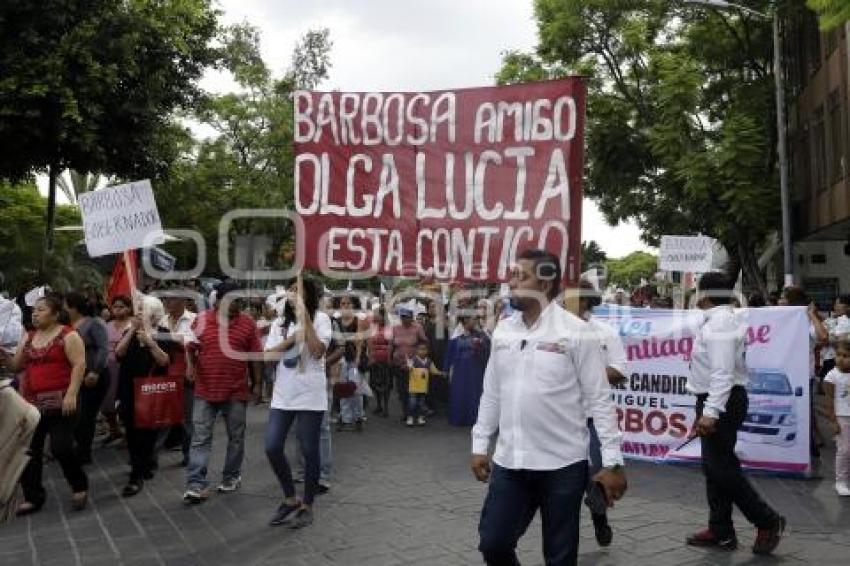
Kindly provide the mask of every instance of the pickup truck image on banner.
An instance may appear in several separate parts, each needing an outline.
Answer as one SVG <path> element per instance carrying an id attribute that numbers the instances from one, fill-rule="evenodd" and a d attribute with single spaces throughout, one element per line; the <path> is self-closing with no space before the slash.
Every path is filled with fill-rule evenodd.
<path id="1" fill-rule="evenodd" d="M 635 309 L 604 305 L 596 309 L 594 317 L 612 326 L 623 342 L 628 361 L 627 381 L 611 390 L 623 436 L 622 452 L 628 457 L 659 462 L 699 462 L 701 442 L 697 439 L 682 448 L 695 421 L 695 397 L 687 389 L 690 358 L 695 332 L 704 321 L 704 313 L 698 310 L 665 310 Z M 795 475 L 807 475 L 810 471 L 809 442 L 810 395 L 809 384 L 809 327 L 804 306 L 736 310 L 740 334 L 746 342 L 748 412 L 738 434 L 737 454 L 746 468 Z"/>

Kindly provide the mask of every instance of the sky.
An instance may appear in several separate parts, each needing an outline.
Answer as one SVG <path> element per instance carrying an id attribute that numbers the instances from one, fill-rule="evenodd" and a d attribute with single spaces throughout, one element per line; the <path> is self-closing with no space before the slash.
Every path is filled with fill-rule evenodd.
<path id="1" fill-rule="evenodd" d="M 247 21 L 260 28 L 263 56 L 274 73 L 281 74 L 287 69 L 295 42 L 309 29 L 329 27 L 332 45 L 330 78 L 318 87 L 322 90 L 365 91 L 413 91 L 447 89 L 491 85 L 500 66 L 502 53 L 510 49 L 532 50 L 536 44 L 537 36 L 531 0 L 430 0 L 424 2 L 385 0 L 219 0 L 225 24 Z M 609 257 L 620 257 L 636 250 L 654 251 L 640 241 L 638 228 L 630 223 L 612 227 L 607 224 L 596 206 L 585 198 L 583 209 L 583 240 L 596 240 Z M 235 87 L 228 74 L 210 73 L 204 79 L 203 86 L 210 91 L 225 92 Z"/>
<path id="2" fill-rule="evenodd" d="M 531 0 L 288 0 L 217 0 L 225 24 L 248 21 L 260 30 L 263 56 L 273 73 L 280 76 L 288 69 L 294 45 L 309 29 L 329 27 L 333 45 L 329 78 L 319 86 L 319 90 L 364 91 L 421 91 L 493 85 L 504 52 L 513 49 L 529 51 L 536 45 L 537 36 Z M 595 204 L 586 198 L 583 203 L 582 240 L 596 240 L 609 257 L 618 258 L 636 250 L 655 251 L 640 241 L 640 230 L 632 223 L 622 223 L 615 227 L 609 226 Z M 238 89 L 229 73 L 214 70 L 203 77 L 202 87 L 211 92 L 222 93 Z M 40 176 L 38 185 L 46 195 L 47 176 Z M 196 125 L 193 129 L 197 135 L 209 135 L 210 131 Z"/>

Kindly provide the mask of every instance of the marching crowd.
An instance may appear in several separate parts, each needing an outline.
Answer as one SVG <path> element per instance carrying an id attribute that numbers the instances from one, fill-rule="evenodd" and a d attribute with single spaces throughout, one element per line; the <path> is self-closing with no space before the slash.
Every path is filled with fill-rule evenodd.
<path id="1" fill-rule="evenodd" d="M 29 461 L 19 479 L 24 498 L 13 510 L 19 517 L 39 511 L 47 500 L 42 481 L 44 459 L 56 459 L 72 491 L 72 508 L 85 509 L 89 490 L 85 467 L 92 463 L 92 445 L 126 445 L 130 471 L 121 496 L 135 497 L 156 474 L 161 449 L 182 449 L 186 478 L 185 503 L 196 504 L 206 501 L 211 489 L 208 471 L 215 422 L 220 414 L 228 431 L 226 457 L 217 492 L 226 493 L 240 489 L 248 404 L 269 404 L 264 450 L 286 498 L 269 522 L 297 528 L 311 523 L 314 497 L 331 489 L 331 429 L 363 432 L 370 406 L 373 419 L 390 417 L 390 395 L 397 396 L 401 423 L 408 427 L 424 426 L 428 416 L 445 411 L 450 425 L 470 427 L 475 423 L 490 346 L 485 305 L 456 320 L 449 331 L 442 304 L 413 302 L 388 310 L 377 299 L 366 304 L 356 292 L 331 294 L 313 278 L 299 279 L 286 289 L 273 293 L 265 300 L 244 299 L 236 281 L 223 281 L 208 298 L 196 293 L 197 285 L 174 285 L 132 297 L 118 294 L 105 303 L 96 294 L 73 291 L 63 295 L 47 291 L 22 310 L 12 301 L 4 299 L 9 315 L 3 323 L 2 378 L 5 386 L 17 389 L 41 417 L 20 449 L 29 451 Z M 150 412 L 159 409 L 138 401 L 140 383 L 153 378 L 170 378 L 181 383 L 180 425 L 158 426 Z M 285 442 L 293 427 L 299 462 L 292 463 L 286 458 Z M 303 482 L 303 496 L 296 499 L 295 482 Z"/>
<path id="2" fill-rule="evenodd" d="M 607 388 L 581 374 L 598 368 L 612 385 L 628 373 L 621 343 L 612 329 L 589 318 L 601 299 L 593 284 L 582 281 L 578 319 L 556 304 L 558 287 L 545 280 L 539 287 L 553 304 L 534 307 L 513 296 L 524 275 L 513 276 L 511 300 L 464 302 L 459 316 L 448 320 L 442 300 L 387 305 L 349 291 L 332 294 L 314 278 L 301 277 L 259 301 L 245 298 L 236 281 L 221 282 L 208 301 L 193 299 L 195 286 L 173 286 L 145 294 L 111 297 L 107 306 L 93 293 L 40 293 L 30 310 L 5 299 L 0 304 L 0 389 L 19 390 L 26 406 L 16 424 L 22 431 L 18 461 L 22 500 L 6 499 L 0 518 L 35 513 L 46 503 L 42 469 L 47 458 L 56 459 L 70 488 L 72 509 L 86 508 L 89 488 L 86 466 L 92 462 L 92 445 L 126 443 L 130 473 L 120 495 L 133 498 L 156 475 L 160 450 L 181 449 L 186 473 L 185 504 L 203 504 L 212 489 L 208 471 L 215 423 L 220 415 L 226 425 L 227 449 L 217 492 L 230 493 L 240 489 L 248 404 L 269 404 L 263 449 L 284 495 L 268 523 L 298 529 L 312 524 L 314 498 L 331 489 L 331 430 L 363 432 L 368 418 L 389 418 L 393 392 L 398 400 L 400 426 L 421 427 L 434 412 L 445 412 L 451 425 L 472 428 L 474 474 L 491 485 L 480 523 L 481 549 L 487 563 L 509 563 L 514 549 L 503 546 L 525 530 L 509 506 L 522 504 L 528 478 L 513 477 L 513 469 L 547 469 L 555 465 L 567 484 L 578 476 L 595 478 L 586 487 L 598 543 L 608 545 L 613 535 L 604 510 L 625 491 L 617 429 Z M 729 367 L 719 373 L 711 345 L 694 349 L 689 389 L 698 397 L 694 434 L 701 437 L 711 516 L 709 528 L 688 539 L 689 545 L 733 548 L 738 544 L 731 526 L 731 505 L 736 503 L 760 531 L 754 551 L 773 551 L 785 527 L 785 520 L 763 502 L 742 475 L 734 450 L 736 431 L 747 411 L 742 341 L 729 351 Z M 829 396 L 827 416 L 836 438 L 836 492 L 850 496 L 850 297 L 839 297 L 827 319 L 809 307 L 811 351 L 819 350 L 823 391 Z M 557 396 L 547 389 L 535 397 L 513 375 L 522 368 L 527 343 L 535 344 L 534 351 L 562 354 L 562 342 L 547 342 L 552 320 L 565 328 L 590 322 L 600 339 L 603 355 L 578 349 L 574 369 L 582 395 L 567 391 L 557 406 L 549 406 Z M 180 386 L 169 392 L 178 409 L 166 415 L 167 427 L 144 401 L 139 384 L 166 378 Z M 734 299 L 718 299 L 710 294 L 696 297 L 696 306 L 706 311 L 704 333 L 733 324 Z M 586 425 L 590 431 L 590 470 L 559 466 L 587 451 L 569 427 Z M 528 419 L 511 418 L 512 411 L 536 412 L 546 445 L 535 445 Z M 720 274 L 706 274 L 701 281 L 702 291 L 731 291 L 731 285 Z M 808 305 L 803 289 L 791 287 L 775 299 L 778 305 Z M 547 475 L 533 488 L 547 491 L 537 503 L 546 517 L 546 496 L 559 501 Z M 298 461 L 291 461 L 284 446 L 294 429 Z M 729 387 L 718 397 L 712 380 L 725 371 Z M 486 452 L 493 434 L 499 435 L 493 464 Z M 671 308 L 667 301 L 647 301 L 648 308 Z M 558 540 L 568 554 L 578 540 Z M 499 405 L 499 396 L 517 396 L 509 406 Z M 527 262 L 549 261 L 549 255 L 530 255 Z M 813 451 L 823 440 L 813 426 Z M 535 361 L 534 372 L 549 371 Z"/>

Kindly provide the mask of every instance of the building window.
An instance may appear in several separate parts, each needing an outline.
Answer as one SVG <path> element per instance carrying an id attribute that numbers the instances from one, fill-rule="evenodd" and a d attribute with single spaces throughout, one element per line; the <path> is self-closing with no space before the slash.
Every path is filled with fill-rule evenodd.
<path id="1" fill-rule="evenodd" d="M 813 114 L 812 127 L 812 165 L 814 176 L 814 186 L 820 191 L 827 189 L 827 169 L 826 136 L 824 120 L 824 111 L 823 106 L 819 106 Z"/>
<path id="2" fill-rule="evenodd" d="M 843 141 L 843 124 L 841 114 L 840 95 L 838 89 L 834 89 L 829 95 L 828 100 L 830 135 L 829 161 L 830 183 L 833 184 L 844 178 L 845 174 L 845 167 Z"/>

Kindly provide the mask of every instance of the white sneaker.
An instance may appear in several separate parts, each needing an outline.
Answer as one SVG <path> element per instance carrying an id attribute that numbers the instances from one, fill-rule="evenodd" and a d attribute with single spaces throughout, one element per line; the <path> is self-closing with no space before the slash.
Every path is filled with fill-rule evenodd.
<path id="1" fill-rule="evenodd" d="M 194 488 L 190 488 L 183 494 L 183 499 L 184 503 L 189 504 L 198 504 L 203 502 L 207 500 L 209 496 L 209 492 L 205 489 Z"/>
<path id="2" fill-rule="evenodd" d="M 850 496 L 850 487 L 847 483 L 843 482 L 836 482 L 835 487 L 836 492 L 840 496 Z"/>
<path id="3" fill-rule="evenodd" d="M 417 426 L 424 426 L 426 423 L 425 418 L 421 416 L 417 418 Z"/>
<path id="4" fill-rule="evenodd" d="M 412 416 L 408 416 L 405 423 L 407 425 L 406 426 L 410 427 L 414 426 L 414 419 Z"/>
<path id="5" fill-rule="evenodd" d="M 231 479 L 225 480 L 217 487 L 217 491 L 221 493 L 231 493 L 237 491 L 241 486 L 241 476 Z"/>

